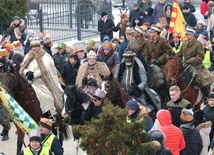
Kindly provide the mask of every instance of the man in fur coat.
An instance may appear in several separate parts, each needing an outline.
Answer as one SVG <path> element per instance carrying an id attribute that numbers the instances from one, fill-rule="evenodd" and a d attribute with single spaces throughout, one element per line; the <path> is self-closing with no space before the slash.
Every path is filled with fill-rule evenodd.
<path id="1" fill-rule="evenodd" d="M 38 38 L 33 38 L 30 42 L 31 49 L 27 55 L 25 57 L 20 69 L 19 73 L 29 81 L 34 89 L 38 99 L 40 102 L 40 106 L 43 114 L 47 113 L 47 112 L 53 117 L 54 121 L 58 121 L 57 120 L 56 113 L 57 115 L 56 109 L 61 112 L 61 108 L 63 105 L 62 100 L 62 96 L 63 92 L 58 81 L 57 68 L 54 66 L 54 62 L 51 56 L 41 48 L 40 42 Z"/>

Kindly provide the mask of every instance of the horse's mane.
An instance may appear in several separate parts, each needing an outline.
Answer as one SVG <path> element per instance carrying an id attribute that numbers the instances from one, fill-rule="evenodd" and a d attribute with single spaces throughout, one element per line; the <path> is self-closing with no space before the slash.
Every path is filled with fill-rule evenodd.
<path id="1" fill-rule="evenodd" d="M 187 84 L 188 83 L 191 81 L 192 77 L 191 73 L 187 70 L 186 69 L 185 71 L 186 67 L 185 68 L 179 59 L 178 61 L 180 65 L 182 74 L 184 78 L 184 80 Z"/>

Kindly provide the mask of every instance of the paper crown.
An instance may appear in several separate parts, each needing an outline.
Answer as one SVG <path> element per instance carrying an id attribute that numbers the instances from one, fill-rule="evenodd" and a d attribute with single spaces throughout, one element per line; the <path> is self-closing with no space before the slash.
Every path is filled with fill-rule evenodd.
<path id="1" fill-rule="evenodd" d="M 41 135 L 40 130 L 35 129 L 31 129 L 28 134 L 29 136 L 29 138 L 36 137 L 41 137 Z"/>
<path id="2" fill-rule="evenodd" d="M 84 51 L 82 47 L 83 46 L 79 46 L 75 47 L 74 51 L 77 53 L 77 52 Z"/>
<path id="3" fill-rule="evenodd" d="M 5 49 L 0 49 L 0 56 L 8 56 L 9 54 L 8 50 L 4 48 Z"/>
<path id="4" fill-rule="evenodd" d="M 51 119 L 45 118 L 41 118 L 39 124 L 40 125 L 50 130 L 52 129 L 52 123 L 53 123 Z"/>
<path id="5" fill-rule="evenodd" d="M 103 48 L 113 48 L 113 46 L 111 42 L 107 41 L 105 41 L 102 45 Z"/>
<path id="6" fill-rule="evenodd" d="M 161 17 L 160 19 L 159 17 L 159 22 L 162 23 L 166 23 L 167 22 L 166 17 Z"/>
<path id="7" fill-rule="evenodd" d="M 121 56 L 126 57 L 132 57 L 136 56 L 136 53 L 135 53 L 131 51 L 128 51 L 126 52 Z"/>
<path id="8" fill-rule="evenodd" d="M 31 37 L 30 39 L 29 37 L 30 42 L 30 46 L 35 45 L 41 45 L 39 37 Z"/>
<path id="9" fill-rule="evenodd" d="M 132 32 L 132 28 L 128 27 L 126 27 L 125 32 L 125 34 L 131 34 Z"/>
<path id="10" fill-rule="evenodd" d="M 96 53 L 92 50 L 90 50 L 87 54 L 87 59 L 91 58 L 95 58 L 96 60 L 97 56 Z"/>

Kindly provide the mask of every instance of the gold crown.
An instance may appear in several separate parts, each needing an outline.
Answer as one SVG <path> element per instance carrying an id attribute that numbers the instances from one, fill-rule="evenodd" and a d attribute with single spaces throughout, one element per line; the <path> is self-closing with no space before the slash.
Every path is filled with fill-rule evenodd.
<path id="1" fill-rule="evenodd" d="M 29 37 L 30 42 L 30 46 L 35 45 L 41 45 L 39 37 L 31 37 L 30 39 Z"/>

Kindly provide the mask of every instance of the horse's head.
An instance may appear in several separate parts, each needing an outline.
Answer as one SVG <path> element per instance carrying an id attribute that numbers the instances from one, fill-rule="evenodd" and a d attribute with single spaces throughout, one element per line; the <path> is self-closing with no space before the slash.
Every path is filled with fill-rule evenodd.
<path id="1" fill-rule="evenodd" d="M 166 64 L 166 81 L 169 85 L 173 85 L 176 79 L 179 75 L 181 72 L 182 67 L 180 62 L 177 56 L 176 56 L 172 58 L 169 58 Z"/>
<path id="2" fill-rule="evenodd" d="M 17 90 L 16 89 L 20 88 L 20 86 L 18 80 L 19 82 L 18 72 L 17 74 L 14 70 L 14 67 L 11 65 L 10 64 L 7 68 L 6 72 L 2 75 L 2 79 L 1 80 L 2 86 L 5 90 L 9 92 L 13 92 Z"/>
<path id="3" fill-rule="evenodd" d="M 64 117 L 69 117 L 69 124 L 78 124 L 78 122 L 76 121 L 80 121 L 80 119 L 81 114 L 84 110 L 82 104 L 87 102 L 91 99 L 89 95 L 86 93 L 85 93 L 80 89 L 75 86 L 70 86 L 72 87 L 66 86 L 65 90 L 64 88 L 64 92 L 66 96 L 66 98 L 64 104 L 64 110 L 66 114 L 63 114 Z"/>

